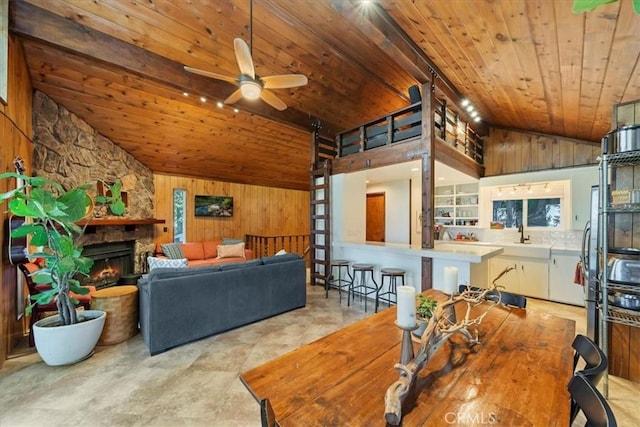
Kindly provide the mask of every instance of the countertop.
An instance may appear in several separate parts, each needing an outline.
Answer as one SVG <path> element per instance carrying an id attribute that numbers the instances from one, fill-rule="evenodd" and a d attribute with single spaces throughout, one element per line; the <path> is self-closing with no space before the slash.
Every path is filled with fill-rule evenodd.
<path id="1" fill-rule="evenodd" d="M 467 245 L 437 242 L 434 249 L 424 249 L 417 245 L 377 242 L 350 242 L 340 241 L 332 243 L 334 246 L 348 248 L 365 248 L 369 250 L 380 251 L 391 251 L 410 256 L 430 257 L 436 259 L 445 259 L 476 263 L 480 263 L 485 261 L 494 256 L 501 254 L 503 251 L 503 247 L 482 244 L 478 245 Z"/>

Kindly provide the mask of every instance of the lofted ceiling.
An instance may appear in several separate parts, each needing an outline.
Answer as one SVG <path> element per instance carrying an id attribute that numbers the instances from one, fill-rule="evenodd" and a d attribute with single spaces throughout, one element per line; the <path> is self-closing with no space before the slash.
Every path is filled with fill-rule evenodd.
<path id="1" fill-rule="evenodd" d="M 477 108 L 485 125 L 553 134 L 596 142 L 611 128 L 611 105 L 640 98 L 640 16 L 633 13 L 631 0 L 620 0 L 585 14 L 573 15 L 571 0 L 428 0 L 380 0 L 368 8 L 354 0 L 253 0 L 253 58 L 257 75 L 304 73 L 310 82 L 301 88 L 273 90 L 290 107 L 280 112 L 259 101 L 244 101 L 220 109 L 215 105 L 235 91 L 235 85 L 184 72 L 183 64 L 231 76 L 239 75 L 233 49 L 233 38 L 240 37 L 249 42 L 249 0 L 11 0 L 10 5 L 10 29 L 23 43 L 33 86 L 67 108 L 155 172 L 294 189 L 308 189 L 312 123 L 322 122 L 322 132 L 329 136 L 408 105 L 408 87 L 426 82 L 435 70 L 440 84 L 456 97 L 467 97 Z"/>

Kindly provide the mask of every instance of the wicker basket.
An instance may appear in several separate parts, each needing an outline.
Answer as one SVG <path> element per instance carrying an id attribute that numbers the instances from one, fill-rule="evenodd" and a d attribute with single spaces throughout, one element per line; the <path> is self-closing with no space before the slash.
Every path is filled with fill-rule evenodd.
<path id="1" fill-rule="evenodd" d="M 91 304 L 91 308 L 95 310 L 102 310 L 108 313 L 103 331 L 97 345 L 110 345 L 122 342 L 136 335 L 138 331 L 138 290 L 136 286 L 114 286 L 96 291 L 92 296 Z"/>

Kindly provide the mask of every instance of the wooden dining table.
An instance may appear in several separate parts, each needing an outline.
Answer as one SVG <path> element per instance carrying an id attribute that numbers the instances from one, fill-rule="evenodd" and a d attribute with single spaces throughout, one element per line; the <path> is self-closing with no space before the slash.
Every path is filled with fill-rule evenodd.
<path id="1" fill-rule="evenodd" d="M 570 416 L 570 397 L 566 388 L 573 372 L 573 351 L 571 345 L 575 335 L 575 321 L 531 310 L 506 307 L 485 302 L 472 309 L 472 317 L 490 309 L 479 325 L 469 328 L 480 342 L 470 347 L 461 335 L 454 335 L 435 354 L 418 375 L 413 392 L 405 399 L 402 408 L 402 426 L 476 425 L 525 426 L 568 426 Z M 263 364 L 241 374 L 241 380 L 256 399 L 269 398 L 281 426 L 368 426 L 385 425 L 385 392 L 399 377 L 398 371 L 393 367 L 400 359 L 402 332 L 395 324 L 397 310 L 394 306 Z M 448 298 L 443 293 L 431 290 L 424 293 L 440 301 Z M 458 319 L 466 308 L 465 303 L 456 305 Z M 419 343 L 413 343 L 417 353 Z"/>

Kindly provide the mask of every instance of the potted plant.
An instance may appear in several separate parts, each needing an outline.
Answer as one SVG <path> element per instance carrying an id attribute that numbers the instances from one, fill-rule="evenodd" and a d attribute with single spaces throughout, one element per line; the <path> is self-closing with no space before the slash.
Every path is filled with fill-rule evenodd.
<path id="1" fill-rule="evenodd" d="M 0 179 L 15 178 L 21 180 L 23 184 L 12 190 L 0 194 L 0 203 L 7 201 L 10 214 L 25 218 L 25 223 L 11 232 L 11 237 L 16 238 L 28 236 L 32 247 L 37 247 L 38 251 L 29 255 L 44 260 L 43 266 L 32 275 L 32 280 L 38 284 L 47 285 L 51 288 L 38 294 L 25 311 L 29 315 L 35 304 L 47 304 L 55 299 L 58 315 L 38 321 L 34 326 L 34 336 L 38 352 L 47 364 L 54 365 L 74 363 L 87 357 L 93 350 L 102 330 L 106 313 L 89 310 L 78 314 L 75 306 L 78 302 L 71 293 L 85 295 L 90 291 L 80 285 L 79 276 L 89 274 L 93 263 L 92 259 L 82 256 L 83 247 L 79 238 L 84 234 L 89 220 L 95 216 L 95 206 L 89 194 L 93 184 L 86 184 L 67 190 L 59 184 L 44 177 L 32 177 L 12 172 L 0 174 Z M 99 206 L 106 205 L 114 215 L 123 215 L 125 208 L 121 195 L 121 182 L 108 186 L 107 196 L 97 195 L 94 203 Z M 89 323 L 96 323 L 93 328 L 98 330 L 95 340 L 75 337 L 71 327 L 82 325 L 82 329 L 89 329 Z M 54 335 L 53 342 L 44 345 L 41 338 L 44 329 Z M 63 356 L 65 350 L 76 350 L 85 354 Z M 87 221 L 82 229 L 77 223 L 83 219 Z M 62 347 L 56 350 L 50 346 L 57 344 Z M 60 336 L 69 331 L 72 337 Z"/>
<path id="2" fill-rule="evenodd" d="M 416 298 L 417 302 L 416 307 L 416 319 L 418 323 L 418 329 L 414 331 L 414 335 L 421 337 L 425 330 L 429 321 L 433 315 L 436 309 L 437 305 L 437 301 L 427 296 L 423 295 L 418 295 Z"/>

